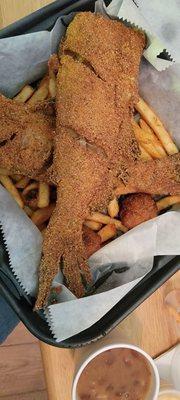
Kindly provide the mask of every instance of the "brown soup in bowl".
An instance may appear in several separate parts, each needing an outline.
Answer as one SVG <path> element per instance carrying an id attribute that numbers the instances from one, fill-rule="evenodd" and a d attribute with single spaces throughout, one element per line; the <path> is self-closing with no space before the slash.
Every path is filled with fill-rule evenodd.
<path id="1" fill-rule="evenodd" d="M 78 400 L 144 400 L 148 399 L 151 388 L 152 380 L 151 372 L 148 360 L 140 353 L 134 350 L 127 348 L 118 348 L 105 351 L 97 356 L 86 366 L 81 375 L 78 382 L 77 387 Z"/>

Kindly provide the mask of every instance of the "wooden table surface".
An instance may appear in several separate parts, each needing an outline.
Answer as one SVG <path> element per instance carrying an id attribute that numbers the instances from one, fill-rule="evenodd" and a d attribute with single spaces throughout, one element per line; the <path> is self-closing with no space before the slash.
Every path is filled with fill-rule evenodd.
<path id="1" fill-rule="evenodd" d="M 122 322 L 118 326 L 116 329 L 117 337 L 122 335 L 129 338 L 132 343 L 141 347 L 153 357 L 155 357 L 161 354 L 180 341 L 180 327 L 170 310 L 165 304 L 164 300 L 167 294 L 174 289 L 180 290 L 180 272 L 178 272 L 159 289 L 143 303 L 131 314 Z M 58 349 L 48 345 L 41 343 L 42 356 L 44 364 L 47 389 L 49 396 L 49 400 L 71 400 L 71 389 L 74 367 L 74 350 Z"/>
<path id="2" fill-rule="evenodd" d="M 155 357 L 171 347 L 180 340 L 180 327 L 170 310 L 165 304 L 164 301 L 167 293 L 174 289 L 180 289 L 180 272 L 178 272 L 129 316 L 116 328 L 117 332 L 125 334 L 131 339 L 132 343 L 139 345 L 152 356 Z M 71 396 L 71 388 L 74 366 L 74 350 L 58 349 L 41 342 L 41 348 L 44 365 L 49 400 L 70 400 Z M 52 2 L 52 0 L 0 0 L 0 28 L 1 28 L 26 15 Z"/>
<path id="3" fill-rule="evenodd" d="M 0 28 L 4 27 L 25 16 L 53 2 L 52 0 L 0 0 Z"/>

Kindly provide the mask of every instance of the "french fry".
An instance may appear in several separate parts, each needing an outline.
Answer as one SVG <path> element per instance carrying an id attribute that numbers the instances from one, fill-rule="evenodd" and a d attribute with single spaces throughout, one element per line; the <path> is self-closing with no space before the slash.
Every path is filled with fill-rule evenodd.
<path id="1" fill-rule="evenodd" d="M 168 196 L 156 202 L 156 203 L 158 210 L 158 211 L 162 211 L 162 210 L 167 208 L 175 204 L 180 203 L 180 196 L 176 195 L 178 196 Z"/>
<path id="2" fill-rule="evenodd" d="M 102 225 L 101 223 L 93 221 L 87 220 L 84 222 L 84 225 L 93 230 L 94 231 L 99 231 L 101 229 Z"/>
<path id="3" fill-rule="evenodd" d="M 21 208 L 25 207 L 22 199 L 17 189 L 13 183 L 9 176 L 1 175 L 0 176 L 0 181 L 3 185 L 8 191 L 16 201 Z"/>
<path id="4" fill-rule="evenodd" d="M 122 183 L 118 185 L 119 186 L 115 188 L 114 191 L 114 195 L 118 197 L 122 195 L 123 195 L 136 192 L 136 188 L 131 186 L 128 186 L 127 184 L 127 186 L 123 184 L 123 181 Z"/>
<path id="5" fill-rule="evenodd" d="M 4 168 L 0 168 L 0 175 L 10 176 L 8 175 L 10 175 L 10 171 Z"/>
<path id="6" fill-rule="evenodd" d="M 56 96 L 56 88 L 57 90 L 56 81 L 56 77 L 53 71 L 51 71 L 49 81 L 49 94 L 51 98 L 55 98 Z"/>
<path id="7" fill-rule="evenodd" d="M 15 184 L 16 188 L 20 189 L 24 189 L 29 183 L 30 182 L 30 178 L 23 176 L 25 177 L 23 177 Z"/>
<path id="8" fill-rule="evenodd" d="M 141 144 L 139 144 L 139 148 L 141 152 L 140 157 L 141 159 L 148 160 L 152 159 L 152 157 L 144 148 Z"/>
<path id="9" fill-rule="evenodd" d="M 113 200 L 112 199 L 108 205 L 108 212 L 109 216 L 113 218 L 117 216 L 119 212 L 119 204 L 117 199 L 116 196 Z"/>
<path id="10" fill-rule="evenodd" d="M 24 208 L 25 213 L 30 217 L 32 216 L 33 212 L 33 211 L 30 207 L 25 205 Z"/>
<path id="11" fill-rule="evenodd" d="M 157 148 L 158 144 L 158 140 L 154 134 L 152 133 L 151 135 L 149 132 L 145 131 L 144 132 L 137 123 L 133 119 L 132 122 L 132 126 L 137 140 L 144 148 L 153 158 L 160 158 L 162 157 L 160 153 Z"/>
<path id="12" fill-rule="evenodd" d="M 33 211 L 37 210 L 38 206 L 37 207 L 38 200 L 37 200 L 39 184 L 38 182 L 34 182 L 32 183 L 31 183 L 23 189 L 22 194 L 22 195 L 25 205 L 29 206 Z"/>
<path id="13" fill-rule="evenodd" d="M 49 92 L 48 87 L 49 83 L 49 79 L 50 78 L 46 77 L 40 82 L 40 84 L 38 88 L 33 94 L 29 100 L 28 99 L 27 104 L 33 106 L 39 102 L 45 100 L 47 97 Z"/>
<path id="14" fill-rule="evenodd" d="M 98 233 L 98 234 L 101 238 L 101 243 L 105 242 L 110 239 L 111 239 L 116 236 L 117 232 L 116 226 L 115 225 L 110 223 L 111 224 L 108 224 L 101 229 Z"/>
<path id="15" fill-rule="evenodd" d="M 178 149 L 174 142 L 173 141 L 170 135 L 166 130 L 163 125 L 161 121 L 152 109 L 148 106 L 146 102 L 141 98 L 137 104 L 135 106 L 136 109 L 140 114 L 143 118 L 153 130 L 156 134 L 165 149 L 169 155 L 173 154 L 178 153 Z"/>
<path id="16" fill-rule="evenodd" d="M 154 136 L 154 132 L 153 132 L 152 128 L 150 128 L 148 124 L 142 119 L 140 119 L 139 122 L 140 127 L 146 132 L 153 137 Z M 158 151 L 161 155 L 163 157 L 167 156 L 167 154 L 164 148 L 159 140 L 157 140 L 156 143 L 156 147 L 158 150 Z"/>
<path id="17" fill-rule="evenodd" d="M 40 182 L 39 185 L 38 202 L 38 206 L 39 208 L 43 208 L 48 206 L 50 201 L 50 188 L 48 184 L 46 183 Z"/>
<path id="18" fill-rule="evenodd" d="M 34 224 L 38 226 L 42 224 L 47 221 L 50 217 L 55 207 L 55 204 L 53 203 L 52 202 L 49 206 L 41 209 L 36 210 L 33 214 L 31 218 L 31 219 L 34 223 Z"/>
<path id="19" fill-rule="evenodd" d="M 13 99 L 17 102 L 21 103 L 25 103 L 32 95 L 33 94 L 35 89 L 29 85 L 26 85 Z"/>
<path id="20" fill-rule="evenodd" d="M 87 219 L 92 221 L 99 222 L 105 225 L 109 224 L 113 224 L 115 225 L 117 230 L 119 230 L 123 232 L 127 232 L 128 229 L 121 223 L 118 219 L 112 218 L 110 216 L 97 212 L 93 212 Z"/>
<path id="21" fill-rule="evenodd" d="M 28 195 L 28 193 L 32 191 L 33 190 L 35 190 L 39 188 L 39 186 L 38 182 L 33 182 L 31 183 L 27 186 L 25 187 L 22 193 L 22 194 L 24 197 Z"/>

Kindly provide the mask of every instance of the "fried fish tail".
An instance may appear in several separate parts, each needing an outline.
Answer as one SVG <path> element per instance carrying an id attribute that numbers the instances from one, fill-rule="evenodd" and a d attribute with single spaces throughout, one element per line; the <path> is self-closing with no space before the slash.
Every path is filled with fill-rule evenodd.
<path id="1" fill-rule="evenodd" d="M 55 209 L 52 215 L 47 229 L 45 235 L 43 243 L 42 256 L 41 263 L 39 269 L 39 288 L 38 295 L 35 306 L 35 310 L 41 309 L 47 302 L 52 282 L 53 279 L 58 272 L 62 254 L 62 244 L 60 236 L 59 227 L 57 216 L 57 209 Z M 53 246 L 51 245 L 53 240 Z"/>
<path id="2" fill-rule="evenodd" d="M 52 281 L 60 269 L 64 278 L 64 282 L 73 293 L 78 297 L 82 297 L 85 293 L 85 288 L 87 284 L 91 283 L 91 276 L 85 258 L 81 255 L 86 253 L 81 239 L 77 242 L 77 238 L 73 237 L 66 239 L 62 238 L 61 233 L 56 230 L 56 224 L 52 227 L 48 227 L 47 237 L 45 234 L 43 250 L 43 255 L 39 271 L 39 288 L 38 297 L 35 306 L 35 310 L 41 309 L 47 305 L 52 283 Z M 53 239 L 53 246 L 49 249 L 48 243 L 50 243 Z M 51 235 L 51 241 L 49 238 Z"/>
<path id="3" fill-rule="evenodd" d="M 76 227 L 79 226 L 78 232 L 72 232 L 64 242 L 64 251 L 62 261 L 62 268 L 65 281 L 68 287 L 78 298 L 83 296 L 85 293 L 85 289 L 87 285 L 92 283 L 92 279 L 91 275 L 86 258 L 85 246 L 83 242 L 82 229 L 82 222 L 74 221 L 76 223 Z"/>
<path id="4" fill-rule="evenodd" d="M 35 309 L 39 309 L 47 305 L 47 303 L 53 279 L 60 269 L 64 278 L 64 282 L 73 293 L 78 297 L 82 297 L 85 292 L 85 285 L 91 283 L 91 276 L 86 259 L 86 253 L 82 233 L 82 227 L 83 217 L 79 216 L 80 212 L 79 208 L 73 206 L 74 197 L 78 201 L 79 192 L 75 186 L 73 194 L 69 194 L 69 182 L 66 183 L 66 187 L 62 182 L 58 184 L 57 196 L 58 196 L 56 208 L 52 216 L 45 235 L 43 246 L 43 254 L 39 272 L 39 291 Z"/>
<path id="5" fill-rule="evenodd" d="M 85 285 L 91 282 L 91 278 L 87 269 L 87 274 L 84 274 L 85 270 L 85 261 L 80 263 L 78 252 L 73 247 L 73 261 L 72 256 L 69 252 L 69 248 L 66 252 L 67 247 L 65 247 L 61 238 L 59 240 L 61 243 L 58 248 L 58 259 L 56 259 L 52 256 L 52 252 L 48 254 L 46 250 L 42 258 L 39 273 L 39 290 L 37 300 L 35 306 L 35 310 L 41 309 L 47 305 L 51 287 L 53 279 L 61 268 L 64 278 L 64 282 L 73 293 L 78 297 L 82 297 L 85 292 Z M 77 268 L 78 262 L 80 268 Z M 65 250 L 63 252 L 63 246 Z M 73 264 L 75 260 L 76 264 Z M 79 249 L 79 247 L 76 248 Z"/>
<path id="6" fill-rule="evenodd" d="M 48 227 L 47 234 L 44 239 L 43 254 L 39 272 L 39 291 L 37 300 L 35 306 L 35 310 L 40 309 L 47 305 L 49 295 L 53 279 L 60 269 L 63 274 L 64 282 L 73 293 L 78 297 L 82 297 L 84 294 L 86 285 L 91 283 L 91 276 L 85 257 L 85 251 L 81 236 L 77 241 L 77 237 L 73 236 L 73 231 L 68 238 L 63 238 L 61 232 L 58 231 L 61 224 L 55 222 L 52 226 Z M 52 244 L 51 248 L 48 244 Z"/>
<path id="7" fill-rule="evenodd" d="M 128 168 L 127 167 L 127 172 L 123 179 L 126 189 L 129 188 L 129 192 L 141 192 L 148 193 L 154 195 L 165 195 L 169 194 L 174 195 L 180 195 L 180 153 L 161 159 L 156 159 L 148 161 L 138 161 L 134 163 Z"/>

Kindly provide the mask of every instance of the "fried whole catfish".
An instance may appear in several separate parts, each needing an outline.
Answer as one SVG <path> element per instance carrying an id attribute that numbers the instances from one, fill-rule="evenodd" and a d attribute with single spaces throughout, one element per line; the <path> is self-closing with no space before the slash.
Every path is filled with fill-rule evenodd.
<path id="1" fill-rule="evenodd" d="M 116 185 L 122 165 L 133 162 L 138 158 L 139 149 L 131 125 L 132 109 L 134 102 L 138 100 L 137 81 L 140 61 L 145 42 L 144 35 L 124 26 L 121 22 L 113 21 L 91 13 L 78 13 L 68 28 L 65 39 L 60 47 L 60 66 L 57 79 L 57 116 L 54 164 L 58 185 L 57 190 L 57 203 L 56 208 L 52 216 L 45 236 L 39 280 L 39 293 L 35 309 L 43 307 L 46 303 L 52 280 L 58 271 L 60 263 L 68 287 L 79 297 L 84 295 L 84 286 L 92 281 L 87 263 L 82 234 L 82 225 L 84 220 L 92 210 L 104 210 L 112 195 L 113 189 Z"/>
<path id="2" fill-rule="evenodd" d="M 35 308 L 40 308 L 46 305 L 51 284 L 60 266 L 67 285 L 77 297 L 83 296 L 87 284 L 91 283 L 91 277 L 87 262 L 82 228 L 83 222 L 92 210 L 104 211 L 116 186 L 120 182 L 139 191 L 162 194 L 167 193 L 180 194 L 180 155 L 155 161 L 143 162 L 138 160 L 139 150 L 131 125 L 132 111 L 134 103 L 138 100 L 137 81 L 140 61 L 145 42 L 143 34 L 126 27 L 121 22 L 113 21 L 91 13 L 79 13 L 67 29 L 66 36 L 60 47 L 60 65 L 57 81 L 57 118 L 54 161 L 53 168 L 56 174 L 57 188 L 57 203 L 46 233 L 43 248 L 43 255 L 40 267 L 39 280 L 39 293 Z"/>
<path id="3" fill-rule="evenodd" d="M 19 173 L 30 177 L 34 177 L 45 180 L 50 180 L 50 172 L 49 168 L 52 160 L 54 133 L 55 135 L 55 118 L 53 109 L 53 105 L 48 102 L 43 102 L 36 107 L 32 107 L 23 104 L 19 104 L 12 100 L 8 99 L 1 95 L 0 100 L 0 166 L 6 168 L 13 173 Z"/>

